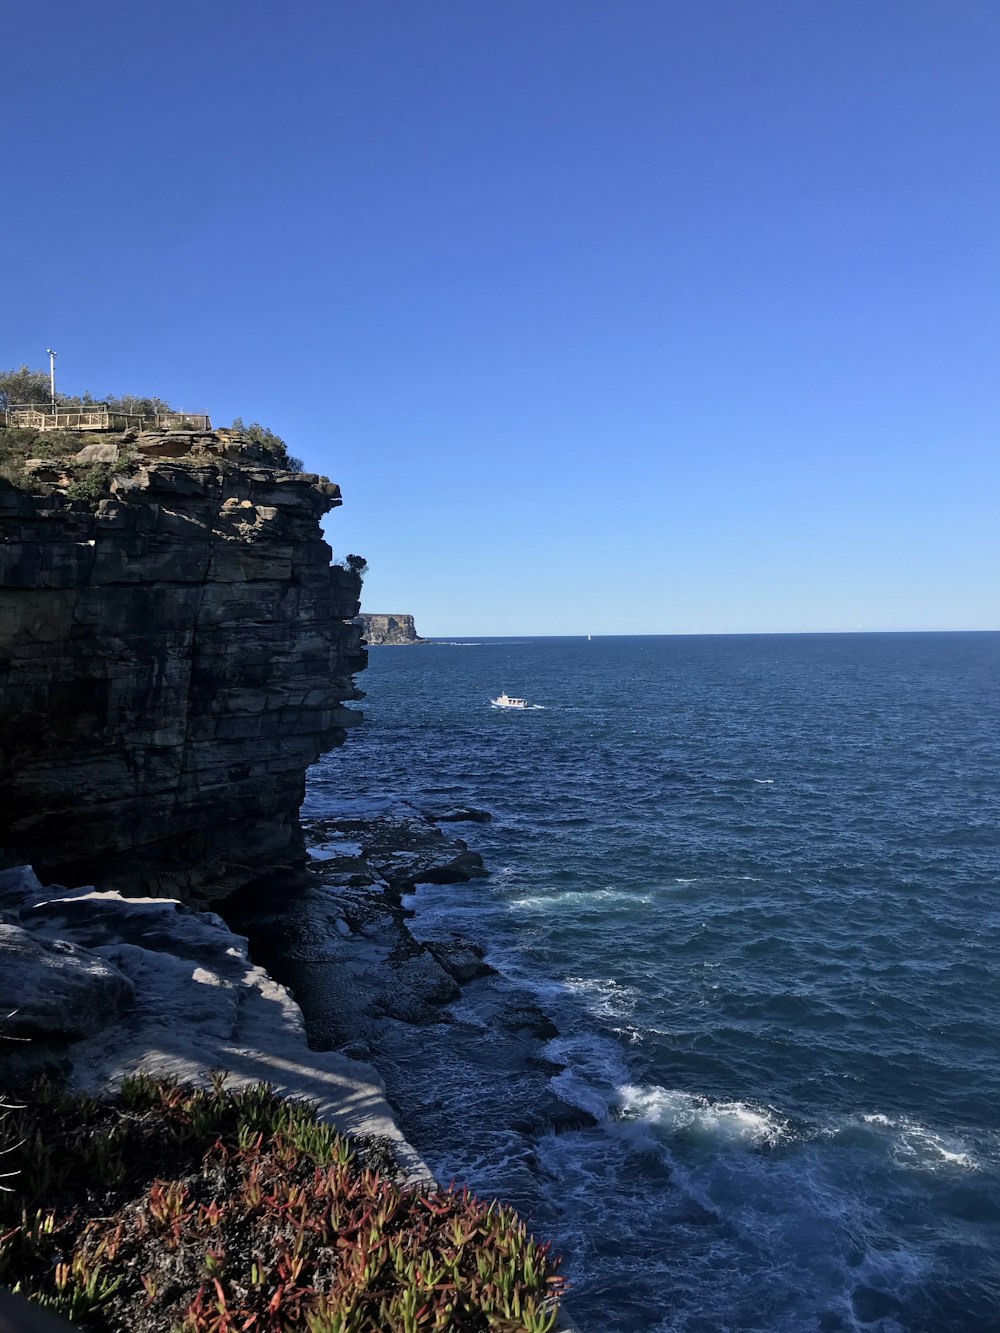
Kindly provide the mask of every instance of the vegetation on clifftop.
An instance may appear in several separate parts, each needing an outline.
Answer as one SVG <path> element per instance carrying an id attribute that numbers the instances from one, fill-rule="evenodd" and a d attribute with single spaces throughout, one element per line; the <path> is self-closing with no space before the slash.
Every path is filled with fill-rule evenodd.
<path id="1" fill-rule="evenodd" d="M 0 437 L 0 474 L 12 479 L 11 468 L 13 459 L 65 457 L 101 437 L 83 436 L 77 431 L 40 432 L 33 430 L 8 429 Z M 0 410 L 16 404 L 48 409 L 51 402 L 51 387 L 48 372 L 23 366 L 0 372 Z M 86 393 L 79 396 L 56 395 L 59 409 L 83 409 L 101 403 L 115 413 L 141 417 L 154 423 L 158 416 L 177 413 L 169 403 L 157 397 L 129 395 L 108 395 L 99 400 Z M 228 429 L 238 432 L 265 454 L 274 467 L 293 472 L 304 470 L 302 460 L 290 454 L 286 442 L 271 430 L 257 422 L 246 425 L 238 416 Z"/>
<path id="2" fill-rule="evenodd" d="M 547 1246 L 536 1244 L 512 1209 L 482 1204 L 463 1191 L 419 1192 L 401 1188 L 379 1172 L 379 1145 L 351 1145 L 315 1118 L 308 1106 L 280 1099 L 263 1085 L 227 1093 L 221 1074 L 206 1091 L 139 1076 L 128 1079 L 111 1102 L 65 1094 L 41 1084 L 0 1128 L 0 1151 L 6 1146 L 20 1169 L 12 1194 L 0 1194 L 0 1282 L 94 1333 L 234 1333 L 245 1330 L 255 1333 L 421 1333 L 425 1331 L 551 1333 L 563 1284 Z"/>

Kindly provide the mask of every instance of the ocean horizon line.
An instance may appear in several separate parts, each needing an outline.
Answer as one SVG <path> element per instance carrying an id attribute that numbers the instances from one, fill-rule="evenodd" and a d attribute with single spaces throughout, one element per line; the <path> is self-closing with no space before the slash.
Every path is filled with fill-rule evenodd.
<path id="1" fill-rule="evenodd" d="M 545 634 L 511 631 L 501 633 L 447 632 L 422 634 L 424 642 L 525 640 L 589 640 L 604 639 L 723 638 L 862 637 L 901 635 L 937 635 L 1000 634 L 999 626 L 990 628 L 938 628 L 771 630 L 707 631 L 703 630 L 648 632 L 613 631 L 609 632 Z"/>

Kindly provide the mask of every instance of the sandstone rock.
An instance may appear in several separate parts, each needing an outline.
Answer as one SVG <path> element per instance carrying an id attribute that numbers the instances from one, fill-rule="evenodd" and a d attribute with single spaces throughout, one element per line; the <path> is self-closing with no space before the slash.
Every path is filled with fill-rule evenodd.
<path id="1" fill-rule="evenodd" d="M 357 616 L 357 622 L 362 626 L 365 639 L 369 646 L 399 646 L 426 642 L 416 634 L 413 615 L 405 614 L 362 613 Z"/>
<path id="2" fill-rule="evenodd" d="M 67 500 L 68 476 L 42 459 L 21 491 L 0 484 L 0 832 L 0 845 L 11 860 L 32 862 L 44 878 L 79 884 L 97 881 L 135 893 L 161 892 L 192 899 L 217 898 L 261 873 L 305 860 L 297 818 L 307 766 L 341 741 L 360 715 L 343 704 L 360 696 L 351 675 L 366 664 L 357 614 L 359 579 L 344 568 L 334 568 L 317 520 L 340 501 L 338 488 L 324 479 L 278 471 L 244 455 L 227 434 L 169 431 L 139 435 L 140 469 L 114 481 L 111 495 L 97 505 Z M 87 448 L 117 449 L 113 439 Z"/>
<path id="3" fill-rule="evenodd" d="M 337 1054 L 310 1050 L 300 1011 L 287 990 L 248 959 L 245 939 L 233 933 L 218 916 L 164 898 L 124 899 L 119 894 L 91 889 L 42 888 L 29 874 L 21 875 L 26 897 L 18 904 L 14 898 L 15 876 L 7 876 L 6 887 L 21 924 L 0 929 L 0 1004 L 12 1009 L 11 992 L 19 991 L 19 1018 L 41 1013 L 39 1024 L 18 1029 L 26 1034 L 77 1038 L 63 1054 L 71 1087 L 101 1095 L 137 1071 L 205 1084 L 211 1070 L 225 1070 L 231 1087 L 269 1081 L 279 1094 L 313 1100 L 321 1117 L 331 1121 L 343 1132 L 389 1140 L 397 1163 L 411 1183 L 426 1186 L 431 1180 L 427 1167 L 403 1137 L 384 1098 L 384 1086 L 375 1068 Z M 5 1075 L 16 1065 L 26 1074 L 44 1055 L 42 1040 L 2 1046 Z M 100 1009 L 96 975 L 107 987 L 124 987 L 129 1004 L 110 1014 L 115 1027 L 94 1029 Z M 34 1006 L 30 979 L 39 978 L 39 1004 Z M 15 1034 L 12 1023 L 1 1023 L 0 1032 Z"/>
<path id="4" fill-rule="evenodd" d="M 134 1000 L 135 988 L 118 968 L 84 947 L 64 941 L 40 939 L 20 925 L 0 925 L 0 1021 L 5 1036 L 33 1038 L 58 1037 L 77 1038 L 94 1034 L 118 1017 L 124 1008 Z"/>
<path id="5" fill-rule="evenodd" d="M 94 443 L 87 445 L 74 455 L 76 462 L 95 463 L 115 463 L 118 459 L 119 450 L 117 443 Z"/>

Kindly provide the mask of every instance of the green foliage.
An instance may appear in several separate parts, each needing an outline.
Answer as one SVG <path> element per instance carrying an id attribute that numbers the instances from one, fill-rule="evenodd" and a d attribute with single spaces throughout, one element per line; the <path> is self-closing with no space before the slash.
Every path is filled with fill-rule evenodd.
<path id="1" fill-rule="evenodd" d="M 14 403 L 48 408 L 50 401 L 50 380 L 47 372 L 23 365 L 19 368 L 0 372 L 0 410 Z M 107 405 L 111 412 L 142 418 L 151 421 L 162 415 L 176 414 L 168 402 L 155 396 L 127 395 L 107 395 L 104 399 L 96 400 L 88 392 L 80 395 L 57 394 L 57 405 L 64 409 L 83 409 L 100 402 Z M 237 417 L 231 426 L 266 454 L 272 465 L 283 470 L 301 472 L 304 466 L 302 460 L 290 454 L 286 442 L 271 430 L 255 421 L 247 425 Z M 177 425 L 179 429 L 194 428 L 194 422 L 184 419 Z M 4 469 L 4 460 L 0 456 L 0 475 Z"/>
<path id="2" fill-rule="evenodd" d="M 16 369 L 0 372 L 0 409 L 4 409 L 13 403 L 29 405 L 48 406 L 51 402 L 49 373 L 43 370 L 32 370 L 25 364 Z"/>
<path id="3" fill-rule="evenodd" d="M 87 443 L 92 442 L 93 437 L 81 437 L 80 433 L 63 431 L 41 432 L 31 428 L 10 428 L 0 430 L 0 476 L 5 477 L 16 485 L 22 484 L 25 478 L 24 465 L 27 460 L 37 458 L 65 463 Z"/>
<path id="4" fill-rule="evenodd" d="M 221 1074 L 204 1090 L 141 1076 L 125 1081 L 117 1098 L 108 1104 L 70 1097 L 42 1084 L 0 1134 L 21 1158 L 20 1195 L 0 1196 L 0 1282 L 93 1331 L 115 1328 L 184 1333 L 279 1333 L 299 1329 L 314 1333 L 429 1333 L 433 1330 L 551 1333 L 564 1284 L 546 1246 L 537 1244 L 513 1211 L 453 1190 L 429 1193 L 406 1190 L 367 1167 L 360 1152 L 316 1119 L 309 1105 L 279 1099 L 264 1084 L 228 1093 Z"/>
<path id="5" fill-rule="evenodd" d="M 286 442 L 269 429 L 254 421 L 248 425 L 244 424 L 241 418 L 236 417 L 230 429 L 240 432 L 252 443 L 258 446 L 271 456 L 275 467 L 294 472 L 301 472 L 303 468 L 302 460 L 289 454 Z"/>
<path id="6" fill-rule="evenodd" d="M 340 563 L 346 569 L 362 578 L 368 570 L 368 562 L 364 557 L 354 554 L 347 554 Z"/>
<path id="7" fill-rule="evenodd" d="M 0 372 L 0 409 L 12 404 L 31 405 L 46 408 L 51 404 L 51 385 L 49 373 L 44 370 L 32 370 L 23 364 L 20 368 Z M 88 391 L 81 395 L 57 394 L 57 403 L 62 408 L 86 408 L 98 402 L 106 403 L 112 411 L 153 418 L 160 413 L 168 413 L 173 410 L 167 402 L 156 397 L 110 395 L 97 401 Z"/>
<path id="8" fill-rule="evenodd" d="M 155 419 L 158 415 L 171 413 L 175 410 L 165 401 L 156 397 L 128 396 L 109 395 L 103 400 L 112 412 L 141 416 L 148 419 Z M 84 395 L 88 400 L 90 395 Z"/>
<path id="9" fill-rule="evenodd" d="M 74 500 L 84 500 L 95 507 L 100 500 L 109 494 L 113 475 L 112 466 L 108 463 L 93 463 L 77 467 L 75 477 L 66 490 L 67 497 Z"/>

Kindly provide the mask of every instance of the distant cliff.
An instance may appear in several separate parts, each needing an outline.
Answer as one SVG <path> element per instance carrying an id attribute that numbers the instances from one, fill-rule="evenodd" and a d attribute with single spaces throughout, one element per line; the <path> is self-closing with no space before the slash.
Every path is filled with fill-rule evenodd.
<path id="1" fill-rule="evenodd" d="M 362 613 L 356 617 L 356 623 L 362 626 L 364 638 L 369 646 L 396 646 L 427 642 L 416 634 L 413 615 L 407 614 Z"/>
<path id="2" fill-rule="evenodd" d="M 29 862 L 48 879 L 199 899 L 216 898 L 268 869 L 296 863 L 304 853 L 298 817 L 307 766 L 345 738 L 345 728 L 361 718 L 343 702 L 360 696 L 351 677 L 366 661 L 356 616 L 360 589 L 358 575 L 333 565 L 319 526 L 320 516 L 341 502 L 338 487 L 317 476 L 278 470 L 230 432 L 167 432 L 104 437 L 78 460 L 27 462 L 23 475 L 0 482 L 0 862 Z"/>

